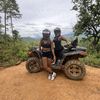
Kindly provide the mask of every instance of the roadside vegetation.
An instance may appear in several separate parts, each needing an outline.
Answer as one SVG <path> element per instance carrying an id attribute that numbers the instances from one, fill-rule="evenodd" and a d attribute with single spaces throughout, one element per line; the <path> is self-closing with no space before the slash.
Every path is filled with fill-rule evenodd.
<path id="1" fill-rule="evenodd" d="M 76 36 L 82 35 L 86 37 L 84 38 L 80 41 L 80 45 L 87 47 L 88 55 L 85 59 L 82 60 L 87 64 L 95 66 L 99 66 L 100 68 L 100 1 L 98 0 L 72 0 L 73 4 L 74 4 L 73 9 L 74 11 L 78 12 L 78 16 L 77 14 L 78 20 L 75 26 L 74 25 L 74 29 L 73 29 Z"/>
<path id="2" fill-rule="evenodd" d="M 91 44 L 90 40 L 82 39 L 81 39 L 79 43 L 80 46 L 88 48 L 87 49 L 87 57 L 81 59 L 84 63 L 91 66 L 98 67 L 100 68 L 100 42 L 98 43 L 96 51 Z"/>
<path id="3" fill-rule="evenodd" d="M 12 37 L 8 35 L 6 35 L 6 39 L 7 39 L 5 43 L 4 36 L 5 35 L 0 35 L 0 66 L 2 66 L 7 67 L 12 65 L 19 64 L 19 63 L 24 61 L 27 60 L 27 53 L 30 48 L 34 46 L 38 46 L 39 42 L 39 40 L 34 40 L 30 42 L 24 40 L 20 37 L 18 37 L 18 38 L 14 43 L 13 37 Z M 96 67 L 100 67 L 100 44 L 98 46 L 98 52 L 95 50 L 93 48 L 90 43 L 90 41 L 82 39 L 79 42 L 79 46 L 86 47 L 87 49 L 87 53 L 88 53 L 87 57 L 81 59 L 82 61 L 83 62 L 88 65 L 90 65 Z"/>

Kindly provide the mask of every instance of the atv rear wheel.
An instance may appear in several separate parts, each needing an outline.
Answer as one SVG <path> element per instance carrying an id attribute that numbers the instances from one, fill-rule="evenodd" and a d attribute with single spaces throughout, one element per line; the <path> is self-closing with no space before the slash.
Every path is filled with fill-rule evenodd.
<path id="1" fill-rule="evenodd" d="M 66 76 L 70 79 L 77 80 L 83 79 L 84 75 L 85 77 L 86 71 L 84 64 L 83 65 L 80 61 L 76 60 L 69 60 L 65 65 L 64 71 Z"/>
<path id="2" fill-rule="evenodd" d="M 36 73 L 40 71 L 41 70 L 40 66 L 40 62 L 38 58 L 36 57 L 31 57 L 33 58 L 29 58 L 26 63 L 26 68 L 28 71 L 28 72 L 32 73 Z"/>

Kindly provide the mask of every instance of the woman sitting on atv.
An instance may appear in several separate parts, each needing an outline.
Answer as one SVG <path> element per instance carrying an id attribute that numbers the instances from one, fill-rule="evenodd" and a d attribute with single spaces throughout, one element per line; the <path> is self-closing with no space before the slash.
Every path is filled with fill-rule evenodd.
<path id="1" fill-rule="evenodd" d="M 56 73 L 52 71 L 51 66 L 52 62 L 52 58 L 53 58 L 55 62 L 55 56 L 54 52 L 53 43 L 50 39 L 50 36 L 51 32 L 47 29 L 45 29 L 45 31 L 44 29 L 42 33 L 43 37 L 40 42 L 39 49 L 42 53 L 42 60 L 44 69 L 49 72 L 49 74 L 48 79 L 53 80 L 55 79 L 56 75 Z"/>
<path id="2" fill-rule="evenodd" d="M 61 41 L 66 41 L 68 43 L 67 39 L 62 36 L 61 33 L 61 29 L 57 27 L 57 28 L 54 29 L 54 32 L 55 36 L 53 40 L 55 46 L 55 50 L 56 62 L 55 64 L 59 65 L 60 63 L 61 58 L 62 59 L 63 54 L 62 53 L 64 48 L 63 47 L 61 44 Z"/>

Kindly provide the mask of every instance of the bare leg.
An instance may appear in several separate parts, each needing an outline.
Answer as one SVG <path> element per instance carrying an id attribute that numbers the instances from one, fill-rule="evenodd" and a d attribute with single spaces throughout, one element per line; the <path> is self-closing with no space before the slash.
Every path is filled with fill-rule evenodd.
<path id="1" fill-rule="evenodd" d="M 48 67 L 52 69 L 51 66 L 52 68 L 52 59 L 48 58 L 47 62 L 48 66 Z"/>
<path id="2" fill-rule="evenodd" d="M 52 69 L 49 67 L 48 66 L 48 58 L 46 57 L 44 57 L 42 58 L 43 64 L 44 69 L 50 73 L 52 73 Z"/>

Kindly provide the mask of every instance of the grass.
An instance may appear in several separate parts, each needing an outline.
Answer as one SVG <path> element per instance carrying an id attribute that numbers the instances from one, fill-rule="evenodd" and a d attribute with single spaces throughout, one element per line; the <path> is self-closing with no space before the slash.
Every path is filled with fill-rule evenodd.
<path id="1" fill-rule="evenodd" d="M 100 68 L 100 53 L 94 53 L 96 52 L 92 53 L 88 53 L 87 57 L 81 59 L 81 61 L 88 65 L 95 67 L 96 67 Z"/>

